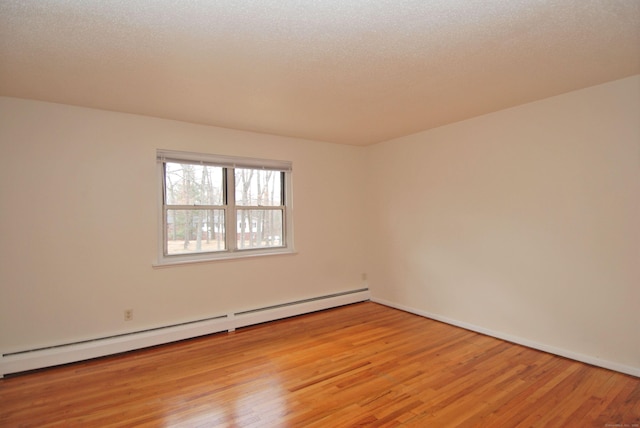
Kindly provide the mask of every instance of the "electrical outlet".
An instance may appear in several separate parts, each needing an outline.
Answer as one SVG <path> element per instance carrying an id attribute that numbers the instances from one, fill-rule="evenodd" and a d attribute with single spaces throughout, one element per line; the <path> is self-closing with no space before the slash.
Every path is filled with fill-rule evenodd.
<path id="1" fill-rule="evenodd" d="M 131 321 L 133 318 L 133 309 L 128 309 L 124 311 L 124 320 L 127 321 Z"/>

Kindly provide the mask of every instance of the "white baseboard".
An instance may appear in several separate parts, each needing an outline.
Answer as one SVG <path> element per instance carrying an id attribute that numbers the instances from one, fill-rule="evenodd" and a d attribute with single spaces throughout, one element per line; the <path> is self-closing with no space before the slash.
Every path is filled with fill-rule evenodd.
<path id="1" fill-rule="evenodd" d="M 31 370 L 85 360 L 134 350 L 225 331 L 231 331 L 241 327 L 285 318 L 368 300 L 370 296 L 368 288 L 323 296 L 246 311 L 227 314 L 204 320 L 163 327 L 137 332 L 44 348 L 4 354 L 0 354 L 0 378 L 7 374 Z"/>
<path id="2" fill-rule="evenodd" d="M 436 314 L 406 306 L 382 299 L 371 297 L 371 301 L 379 304 L 397 309 L 455 326 L 510 342 L 556 355 L 581 362 L 637 377 L 640 377 L 640 368 L 625 365 L 559 348 L 508 334 L 491 330 L 475 325 L 463 322 Z"/>

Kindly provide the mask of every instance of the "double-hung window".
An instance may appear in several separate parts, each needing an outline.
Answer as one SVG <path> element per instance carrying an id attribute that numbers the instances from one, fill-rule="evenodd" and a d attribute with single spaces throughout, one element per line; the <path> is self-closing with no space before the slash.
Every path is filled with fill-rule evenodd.
<path id="1" fill-rule="evenodd" d="M 161 226 L 159 232 L 159 264 L 169 264 L 293 252 L 293 241 L 291 193 L 291 162 L 281 161 L 157 150 L 157 159 L 160 190 L 159 214 Z"/>

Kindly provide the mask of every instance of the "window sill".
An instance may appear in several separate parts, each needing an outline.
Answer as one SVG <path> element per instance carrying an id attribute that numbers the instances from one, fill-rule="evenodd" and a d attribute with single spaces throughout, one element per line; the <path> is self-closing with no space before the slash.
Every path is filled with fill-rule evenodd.
<path id="1" fill-rule="evenodd" d="M 195 255 L 190 255 L 186 257 L 176 256 L 164 258 L 151 264 L 153 268 L 161 268 L 184 265 L 206 263 L 228 261 L 232 261 L 241 259 L 265 257 L 266 256 L 293 255 L 298 254 L 294 249 L 286 248 L 274 250 L 251 250 L 230 252 L 220 253 L 213 256 L 209 254 Z"/>

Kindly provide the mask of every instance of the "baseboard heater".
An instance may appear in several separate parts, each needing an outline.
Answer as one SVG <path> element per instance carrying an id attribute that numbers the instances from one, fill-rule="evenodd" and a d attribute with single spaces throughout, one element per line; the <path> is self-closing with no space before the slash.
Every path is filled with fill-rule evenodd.
<path id="1" fill-rule="evenodd" d="M 204 319 L 128 333 L 56 345 L 0 354 L 0 377 L 9 374 L 75 362 L 134 350 L 226 331 L 233 331 L 238 328 L 359 302 L 370 299 L 369 288 L 364 288 L 264 307 L 229 313 Z"/>

